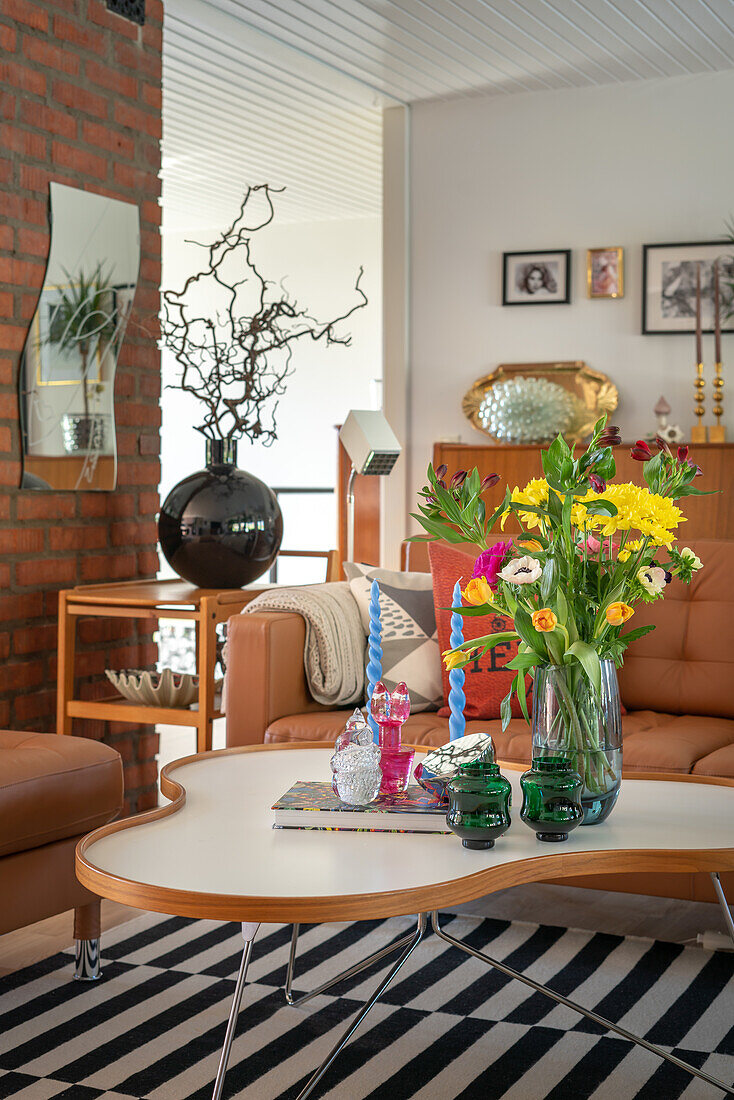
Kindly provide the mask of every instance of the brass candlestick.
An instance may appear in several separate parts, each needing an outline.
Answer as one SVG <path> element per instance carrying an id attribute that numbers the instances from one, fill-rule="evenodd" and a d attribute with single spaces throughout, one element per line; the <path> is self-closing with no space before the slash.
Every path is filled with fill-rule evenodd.
<path id="1" fill-rule="evenodd" d="M 702 419 L 705 414 L 705 397 L 704 393 L 705 383 L 703 373 L 703 361 L 698 361 L 696 369 L 697 375 L 694 384 L 695 393 L 694 402 L 694 414 L 697 419 L 696 424 L 691 428 L 690 441 L 693 443 L 705 443 L 707 438 L 707 430 L 705 425 L 703 424 Z"/>
<path id="2" fill-rule="evenodd" d="M 713 381 L 714 392 L 713 395 L 713 413 L 717 423 L 708 428 L 708 442 L 721 443 L 725 442 L 725 425 L 721 423 L 721 418 L 723 414 L 723 388 L 724 384 L 722 374 L 722 363 L 719 361 L 715 363 L 715 377 Z"/>

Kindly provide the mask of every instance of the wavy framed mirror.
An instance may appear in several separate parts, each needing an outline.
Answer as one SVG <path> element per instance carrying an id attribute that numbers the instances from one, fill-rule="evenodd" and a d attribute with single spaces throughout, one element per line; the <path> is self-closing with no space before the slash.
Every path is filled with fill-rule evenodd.
<path id="1" fill-rule="evenodd" d="M 19 391 L 22 463 L 21 488 L 36 490 L 114 490 L 117 470 L 114 394 L 116 368 L 137 285 L 140 257 L 139 207 L 57 183 L 50 183 L 51 242 L 43 285 L 27 337 L 20 365 Z"/>

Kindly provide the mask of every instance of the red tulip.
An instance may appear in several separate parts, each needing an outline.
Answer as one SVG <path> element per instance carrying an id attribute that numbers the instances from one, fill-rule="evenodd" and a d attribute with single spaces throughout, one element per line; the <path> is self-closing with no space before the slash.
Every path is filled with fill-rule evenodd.
<path id="1" fill-rule="evenodd" d="M 679 461 L 684 462 L 688 459 L 689 447 L 686 445 L 682 445 L 677 447 L 677 457 Z"/>
<path id="2" fill-rule="evenodd" d="M 497 484 L 501 477 L 496 473 L 492 473 L 483 479 L 480 486 L 480 491 L 483 492 Z"/>
<path id="3" fill-rule="evenodd" d="M 599 446 L 604 447 L 615 447 L 621 445 L 621 436 L 619 427 L 615 425 L 607 425 L 597 441 Z"/>
<path id="4" fill-rule="evenodd" d="M 647 462 L 652 456 L 652 452 L 647 443 L 643 440 L 638 440 L 630 452 L 632 458 L 638 461 Z"/>
<path id="5" fill-rule="evenodd" d="M 589 475 L 589 481 L 592 489 L 598 493 L 604 493 L 607 487 L 607 482 L 597 474 L 593 473 Z"/>
<path id="6" fill-rule="evenodd" d="M 671 454 L 670 448 L 667 442 L 660 436 L 656 434 L 655 440 L 655 444 L 659 451 L 663 451 L 669 455 Z"/>

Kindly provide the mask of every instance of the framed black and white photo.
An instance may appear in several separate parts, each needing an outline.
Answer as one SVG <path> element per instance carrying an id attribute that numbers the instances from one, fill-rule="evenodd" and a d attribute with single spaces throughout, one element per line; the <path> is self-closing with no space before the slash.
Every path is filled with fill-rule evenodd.
<path id="1" fill-rule="evenodd" d="M 727 331 L 734 331 L 734 316 L 730 316 L 734 302 L 734 244 L 729 241 L 715 241 L 643 246 L 643 291 L 642 334 L 689 334 L 695 332 L 696 310 L 696 273 L 700 264 L 702 331 L 711 333 L 714 327 L 714 261 L 719 260 L 721 328 Z"/>
<path id="2" fill-rule="evenodd" d="M 570 300 L 570 271 L 571 255 L 570 250 L 556 250 L 533 252 L 503 252 L 503 305 L 569 304 Z"/>

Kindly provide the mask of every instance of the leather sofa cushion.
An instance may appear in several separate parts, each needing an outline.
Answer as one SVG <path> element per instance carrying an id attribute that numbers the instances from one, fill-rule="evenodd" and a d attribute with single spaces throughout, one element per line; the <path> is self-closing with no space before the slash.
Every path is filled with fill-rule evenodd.
<path id="1" fill-rule="evenodd" d="M 636 711 L 623 716 L 624 768 L 626 772 L 663 772 L 734 776 L 734 720 L 696 716 L 662 714 L 650 711 Z M 266 743 L 301 741 L 333 741 L 343 728 L 349 711 L 337 710 L 288 716 L 272 722 L 264 738 Z M 508 762 L 529 764 L 531 752 L 531 733 L 524 719 L 512 719 L 504 732 L 499 721 L 468 721 L 465 732 L 489 732 L 494 739 L 498 758 Z M 406 743 L 435 746 L 446 743 L 449 739 L 448 720 L 432 712 L 410 716 L 403 728 L 403 738 Z"/>
<path id="2" fill-rule="evenodd" d="M 0 731 L 0 856 L 31 849 L 67 837 L 80 836 L 109 821 L 119 813 L 123 804 L 122 762 L 118 753 L 106 745 L 84 738 L 46 734 Z"/>

